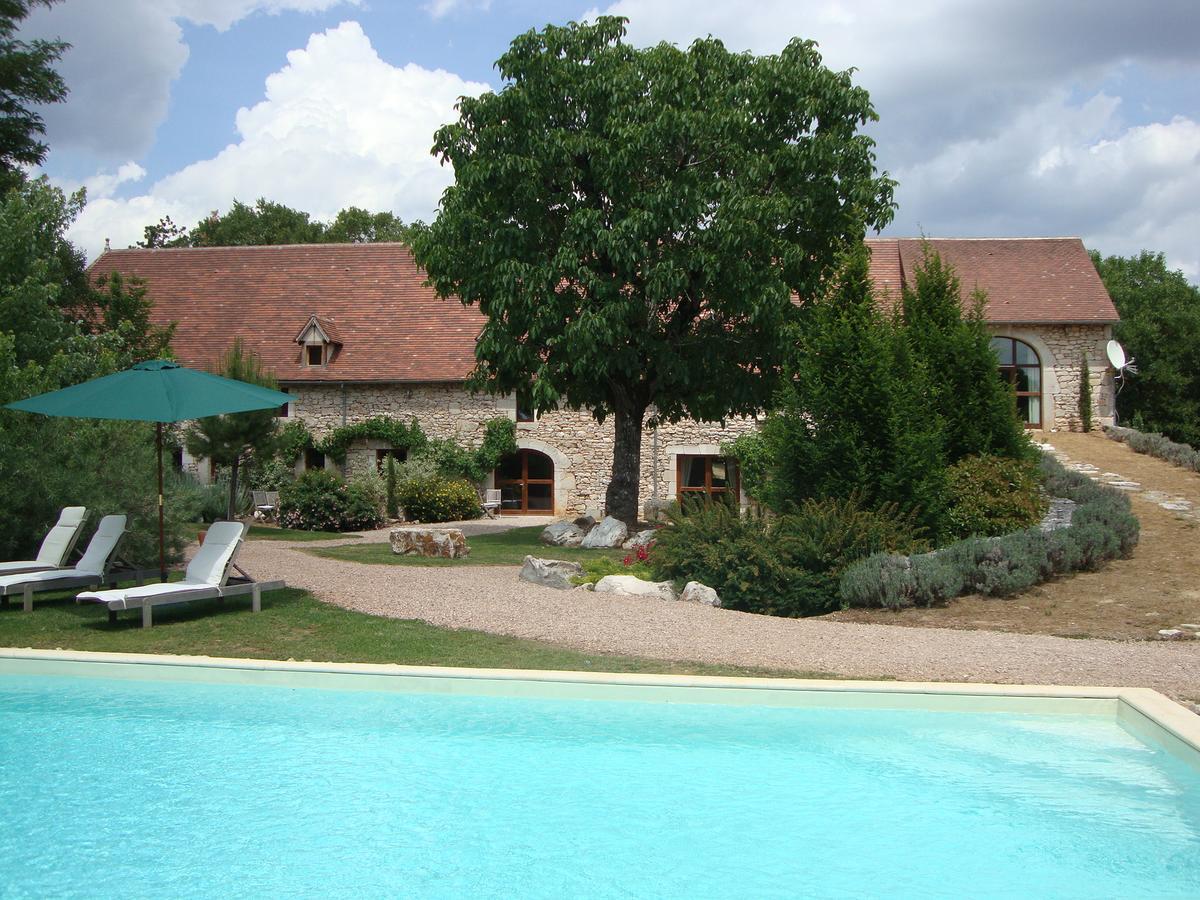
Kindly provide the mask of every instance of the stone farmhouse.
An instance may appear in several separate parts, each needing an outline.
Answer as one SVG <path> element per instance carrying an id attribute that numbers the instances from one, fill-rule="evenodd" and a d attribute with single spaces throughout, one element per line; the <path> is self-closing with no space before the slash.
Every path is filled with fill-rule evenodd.
<path id="1" fill-rule="evenodd" d="M 261 356 L 294 401 L 279 414 L 303 419 L 315 434 L 379 414 L 419 422 L 428 435 L 477 443 L 487 421 L 500 416 L 515 419 L 520 452 L 502 463 L 485 486 L 501 488 L 504 513 L 565 514 L 602 511 L 613 442 L 611 424 L 598 425 L 587 412 L 555 411 L 536 416 L 518 397 L 473 396 L 464 389 L 482 319 L 478 310 L 436 298 L 405 246 L 399 243 L 109 250 L 90 267 L 94 277 L 114 271 L 146 281 L 157 323 L 178 323 L 173 348 L 185 366 L 213 366 L 237 336 Z M 1113 381 L 1104 350 L 1118 315 L 1079 238 L 1045 239 L 933 239 L 928 243 L 957 269 L 965 295 L 978 287 L 987 292 L 986 318 L 995 336 L 999 375 L 1015 384 L 1021 414 L 1031 429 L 1061 430 L 1075 427 L 1082 356 L 1087 355 L 1098 421 L 1113 421 Z M 646 429 L 642 453 L 641 496 L 650 502 L 672 500 L 684 492 L 741 493 L 735 464 L 721 457 L 721 445 L 757 425 L 751 418 L 720 423 L 684 422 Z M 882 296 L 897 297 L 922 259 L 922 241 L 913 239 L 869 239 L 872 277 Z M 379 464 L 393 447 L 365 439 L 346 454 L 349 472 Z M 309 452 L 297 467 L 332 466 L 319 453 Z"/>

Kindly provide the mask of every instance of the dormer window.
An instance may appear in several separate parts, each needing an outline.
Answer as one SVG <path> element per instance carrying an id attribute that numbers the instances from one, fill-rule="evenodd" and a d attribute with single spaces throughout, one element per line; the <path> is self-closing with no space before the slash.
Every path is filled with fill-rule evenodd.
<path id="1" fill-rule="evenodd" d="M 308 367 L 325 367 L 332 363 L 341 344 L 336 325 L 332 320 L 313 315 L 294 340 L 301 345 L 301 364 Z"/>

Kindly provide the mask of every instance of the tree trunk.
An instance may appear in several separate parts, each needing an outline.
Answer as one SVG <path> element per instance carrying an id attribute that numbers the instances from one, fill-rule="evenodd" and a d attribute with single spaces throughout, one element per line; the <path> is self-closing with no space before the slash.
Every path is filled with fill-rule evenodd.
<path id="1" fill-rule="evenodd" d="M 632 412 L 616 411 L 613 416 L 615 436 L 613 455 L 612 476 L 606 492 L 605 512 L 632 527 L 638 520 L 641 445 L 644 414 L 644 409 Z"/>
<path id="2" fill-rule="evenodd" d="M 227 507 L 227 521 L 235 521 L 237 489 L 238 487 L 239 465 L 240 460 L 235 457 L 231 465 L 230 484 L 230 489 Z"/>

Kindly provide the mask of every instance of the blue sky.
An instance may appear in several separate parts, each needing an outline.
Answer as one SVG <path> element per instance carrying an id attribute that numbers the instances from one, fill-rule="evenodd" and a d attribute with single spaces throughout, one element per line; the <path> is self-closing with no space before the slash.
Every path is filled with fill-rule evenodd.
<path id="1" fill-rule="evenodd" d="M 1078 235 L 1107 254 L 1161 249 L 1194 280 L 1200 275 L 1200 19 L 1192 0 L 1159 0 L 1138 7 L 1109 0 L 1007 0 L 910 0 L 902 5 L 882 0 L 761 0 L 750 6 L 699 4 L 692 0 L 618 0 L 597 5 L 564 2 L 324 0 L 70 0 L 31 18 L 26 34 L 60 35 L 74 45 L 61 67 L 73 92 L 68 103 L 46 110 L 51 153 L 44 170 L 63 187 L 87 185 L 91 201 L 71 234 L 93 255 L 106 237 L 123 247 L 163 214 L 190 225 L 210 210 L 263 195 L 327 218 L 349 204 L 392 210 L 406 219 L 431 217 L 451 174 L 427 156 L 433 129 L 452 118 L 455 97 L 500 86 L 493 64 L 513 36 L 530 28 L 611 11 L 630 17 L 630 41 L 681 43 L 712 33 L 734 49 L 774 53 L 793 35 L 817 39 L 831 67 L 856 67 L 882 118 L 871 130 L 878 140 L 880 164 L 899 180 L 899 215 L 888 233 L 946 236 Z"/>

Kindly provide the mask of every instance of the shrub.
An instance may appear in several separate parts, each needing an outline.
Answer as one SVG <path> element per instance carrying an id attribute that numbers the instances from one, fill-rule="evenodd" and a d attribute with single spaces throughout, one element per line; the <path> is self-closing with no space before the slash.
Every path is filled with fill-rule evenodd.
<path id="1" fill-rule="evenodd" d="M 1043 533 L 1039 528 L 1022 529 L 999 537 L 966 539 L 927 556 L 910 559 L 878 553 L 847 568 L 838 585 L 842 602 L 851 606 L 880 606 L 891 608 L 939 602 L 969 591 L 997 597 L 1011 596 L 1050 578 L 1076 571 L 1096 569 L 1111 559 L 1128 557 L 1137 545 L 1140 529 L 1127 495 L 1067 469 L 1051 457 L 1043 458 L 1042 471 L 1049 493 L 1073 500 L 1077 505 L 1068 528 Z"/>
<path id="2" fill-rule="evenodd" d="M 1108 426 L 1104 429 L 1107 436 L 1115 440 L 1126 443 L 1136 452 L 1153 456 L 1185 469 L 1200 472 L 1200 452 L 1189 445 L 1175 442 L 1161 434 L 1144 432 L 1131 428 Z"/>
<path id="3" fill-rule="evenodd" d="M 479 498 L 475 489 L 469 482 L 459 479 L 449 479 L 437 475 L 429 477 L 406 480 L 399 486 L 398 499 L 408 519 L 416 521 L 433 523 L 477 518 L 481 512 Z"/>
<path id="4" fill-rule="evenodd" d="M 282 526 L 301 530 L 346 531 L 376 527 L 381 524 L 378 497 L 364 482 L 357 480 L 349 485 L 333 473 L 325 470 L 309 470 L 299 478 L 281 489 L 279 519 Z"/>
<path id="5" fill-rule="evenodd" d="M 386 471 L 385 506 L 388 519 L 396 519 L 399 515 L 398 481 L 395 461 L 395 457 L 389 454 L 387 458 Z"/>
<path id="6" fill-rule="evenodd" d="M 948 469 L 950 505 L 948 517 L 951 535 L 960 538 L 976 535 L 989 536 L 1005 534 L 1036 525 L 1046 513 L 1047 501 L 1042 489 L 1038 466 L 1031 461 L 985 455 L 967 457 Z"/>
<path id="7" fill-rule="evenodd" d="M 751 612 L 792 617 L 822 614 L 838 606 L 838 579 L 843 569 L 854 560 L 881 550 L 910 552 L 927 546 L 919 538 L 911 515 L 902 515 L 893 504 L 874 510 L 866 509 L 857 495 L 846 499 L 807 500 L 791 513 L 772 520 L 757 512 L 740 513 L 729 502 L 694 503 L 671 511 L 671 526 L 660 532 L 651 561 L 658 576 L 673 580 L 696 580 L 717 590 L 725 607 Z"/>
<path id="8" fill-rule="evenodd" d="M 254 458 L 247 471 L 247 481 L 250 489 L 265 491 L 277 491 L 295 479 L 294 465 L 283 461 L 278 455 L 264 459 Z"/>

